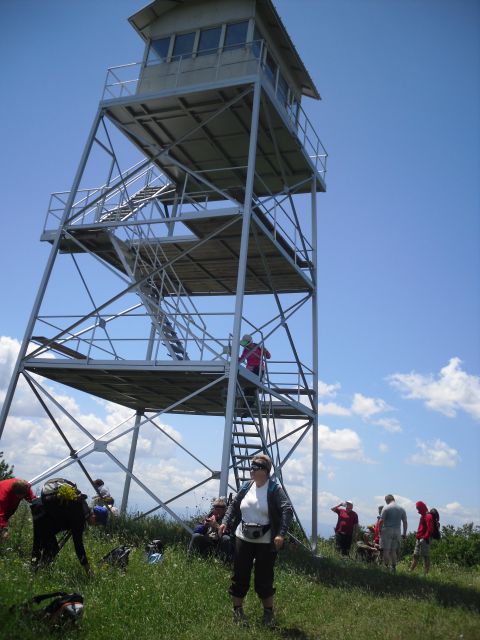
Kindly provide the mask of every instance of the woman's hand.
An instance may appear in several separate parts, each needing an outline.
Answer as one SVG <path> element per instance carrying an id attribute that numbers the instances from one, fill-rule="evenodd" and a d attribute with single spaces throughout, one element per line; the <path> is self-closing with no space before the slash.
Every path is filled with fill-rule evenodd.
<path id="1" fill-rule="evenodd" d="M 274 539 L 274 544 L 276 551 L 278 551 L 283 547 L 284 543 L 284 537 L 279 535 L 277 535 Z"/>
<path id="2" fill-rule="evenodd" d="M 222 537 L 224 534 L 226 529 L 226 525 L 224 524 L 220 524 L 217 530 L 219 537 Z"/>

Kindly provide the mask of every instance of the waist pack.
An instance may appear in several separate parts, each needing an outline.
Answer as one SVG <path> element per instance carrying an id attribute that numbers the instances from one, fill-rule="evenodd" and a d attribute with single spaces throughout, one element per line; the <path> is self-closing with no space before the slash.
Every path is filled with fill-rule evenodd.
<path id="1" fill-rule="evenodd" d="M 270 524 L 263 525 L 254 523 L 247 523 L 242 520 L 241 527 L 242 533 L 246 539 L 257 539 L 263 536 L 270 528 Z"/>
<path id="2" fill-rule="evenodd" d="M 83 616 L 84 601 L 83 596 L 77 593 L 57 592 L 47 594 L 42 594 L 34 597 L 21 605 L 11 607 L 11 611 L 20 608 L 24 613 L 28 613 L 54 626 L 61 626 L 67 623 L 75 623 Z M 45 607 L 36 609 L 32 606 L 50 598 L 52 601 Z"/>

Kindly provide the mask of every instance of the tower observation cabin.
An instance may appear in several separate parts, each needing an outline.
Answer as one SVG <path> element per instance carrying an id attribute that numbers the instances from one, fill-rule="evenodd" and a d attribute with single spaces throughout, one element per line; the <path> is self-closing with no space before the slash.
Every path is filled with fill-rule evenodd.
<path id="1" fill-rule="evenodd" d="M 275 476 L 289 493 L 289 464 L 300 451 L 311 463 L 311 504 L 295 511 L 298 523 L 304 534 L 311 516 L 313 543 L 317 534 L 318 423 L 317 418 L 317 193 L 325 191 L 327 153 L 301 105 L 306 98 L 320 99 L 319 95 L 271 0 L 156 0 L 128 19 L 144 43 L 143 61 L 109 69 L 99 105 L 71 190 L 52 195 L 41 239 L 52 246 L 2 412 L 0 430 L 13 429 L 8 420 L 19 380 L 23 378 L 66 447 L 65 456 L 31 480 L 36 483 L 74 464 L 86 471 L 102 455 L 125 475 L 122 508 L 127 509 L 130 489 L 142 490 L 150 502 L 186 526 L 180 514 L 181 498 L 197 488 L 223 495 L 236 491 L 249 476 L 249 457 L 261 451 L 272 457 Z M 146 473 L 136 454 L 140 436 L 146 448 L 153 434 L 179 450 L 184 459 L 182 492 L 164 494 L 154 478 L 161 477 L 164 458 L 159 454 L 155 472 Z M 71 413 L 52 393 L 52 381 L 76 398 L 98 399 L 120 405 L 121 422 L 100 431 Z M 183 419 L 196 430 L 196 438 L 181 437 Z M 119 442 L 129 443 L 123 460 Z M 176 431 L 164 426 L 170 415 Z M 249 361 L 255 348 L 257 369 Z"/>

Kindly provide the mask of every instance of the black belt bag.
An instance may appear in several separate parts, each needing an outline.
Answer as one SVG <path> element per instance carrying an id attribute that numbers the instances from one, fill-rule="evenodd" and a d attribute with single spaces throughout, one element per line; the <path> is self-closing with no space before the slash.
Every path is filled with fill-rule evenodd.
<path id="1" fill-rule="evenodd" d="M 242 520 L 242 533 L 246 539 L 257 539 L 263 536 L 270 528 L 270 524 L 263 525 L 254 523 L 247 523 Z"/>

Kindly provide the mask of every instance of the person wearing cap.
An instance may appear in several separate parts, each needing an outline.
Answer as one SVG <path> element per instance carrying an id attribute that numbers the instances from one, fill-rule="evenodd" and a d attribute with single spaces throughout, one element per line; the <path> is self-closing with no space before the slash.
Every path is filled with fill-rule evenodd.
<path id="1" fill-rule="evenodd" d="M 8 521 L 16 511 L 21 501 L 24 499 L 29 502 L 35 499 L 35 495 L 32 490 L 30 484 L 25 480 L 17 478 L 11 478 L 0 481 L 0 542 L 8 537 Z"/>
<path id="2" fill-rule="evenodd" d="M 390 567 L 391 571 L 395 572 L 401 540 L 406 538 L 407 526 L 407 516 L 405 510 L 400 506 L 396 504 L 394 496 L 388 493 L 385 497 L 386 506 L 382 510 L 380 518 L 380 546 L 382 550 L 383 557 L 383 561 L 386 567 Z M 403 525 L 403 533 L 401 533 L 401 525 Z"/>
<path id="3" fill-rule="evenodd" d="M 263 343 L 258 344 L 254 342 L 252 336 L 246 333 L 241 339 L 240 344 L 243 348 L 242 353 L 239 358 L 239 362 L 246 361 L 246 368 L 253 373 L 261 378 L 262 378 L 265 367 L 265 360 L 271 358 L 271 354 L 266 348 Z"/>
<path id="4" fill-rule="evenodd" d="M 102 479 L 99 478 L 92 481 L 96 491 L 96 495 L 92 497 L 92 501 L 91 503 L 92 507 L 97 506 L 114 506 L 114 500 L 104 482 Z"/>
<path id="5" fill-rule="evenodd" d="M 72 493 L 72 498 L 59 501 L 45 502 L 41 497 L 32 501 L 31 506 L 33 528 L 32 567 L 36 569 L 52 563 L 62 547 L 58 543 L 56 536 L 61 531 L 71 535 L 77 557 L 88 576 L 93 575 L 86 553 L 83 541 L 83 535 L 87 521 L 91 525 L 104 524 L 106 514 L 102 511 L 102 516 L 88 507 L 86 495 L 82 494 L 75 497 Z"/>
<path id="6" fill-rule="evenodd" d="M 229 535 L 219 535 L 219 528 L 225 515 L 227 506 L 224 498 L 220 497 L 213 501 L 212 509 L 205 519 L 195 527 L 191 539 L 188 551 L 189 554 L 196 553 L 203 556 L 214 554 L 219 554 L 224 560 L 230 560 L 233 555 L 231 541 Z"/>
<path id="7" fill-rule="evenodd" d="M 236 538 L 233 573 L 229 593 L 232 597 L 234 621 L 245 626 L 247 621 L 243 608 L 243 601 L 249 589 L 252 570 L 254 566 L 254 588 L 263 605 L 262 623 L 269 627 L 273 627 L 274 566 L 278 551 L 284 546 L 284 540 L 293 517 L 293 509 L 286 494 L 278 482 L 270 477 L 272 462 L 266 454 L 257 454 L 251 460 L 250 472 L 252 480 L 243 485 L 229 506 L 224 519 L 219 529 L 221 535 L 231 526 L 237 523 L 235 534 Z"/>
<path id="8" fill-rule="evenodd" d="M 430 568 L 430 540 L 434 531 L 434 524 L 433 517 L 428 511 L 426 504 L 422 500 L 415 503 L 417 511 L 420 515 L 419 525 L 416 534 L 416 542 L 412 562 L 410 567 L 410 571 L 414 571 L 418 563 L 419 558 L 423 558 L 424 566 L 424 574 L 427 575 Z"/>
<path id="9" fill-rule="evenodd" d="M 353 503 L 350 499 L 331 508 L 332 511 L 337 514 L 337 523 L 334 530 L 335 532 L 335 544 L 338 551 L 343 555 L 349 555 L 350 549 L 352 544 L 352 540 L 356 537 L 358 528 L 358 515 L 353 509 Z"/>

